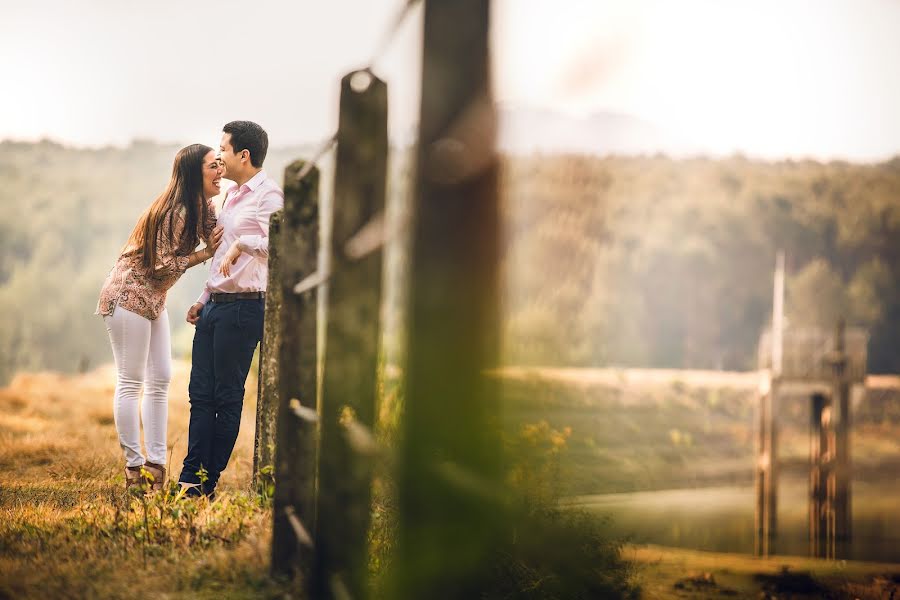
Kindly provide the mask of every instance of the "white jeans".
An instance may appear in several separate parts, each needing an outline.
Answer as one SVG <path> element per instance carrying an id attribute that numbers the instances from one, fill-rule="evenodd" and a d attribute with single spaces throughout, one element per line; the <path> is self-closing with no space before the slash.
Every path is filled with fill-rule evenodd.
<path id="1" fill-rule="evenodd" d="M 148 461 L 160 465 L 166 465 L 166 450 L 168 391 L 171 374 L 171 350 L 169 320 L 165 308 L 157 320 L 152 321 L 120 307 L 116 307 L 113 314 L 104 317 L 115 359 L 117 374 L 113 410 L 120 444 L 123 449 L 127 467 L 144 465 L 140 442 L 139 394 L 142 383 L 144 387 L 144 394 L 141 414 L 143 422 Z"/>

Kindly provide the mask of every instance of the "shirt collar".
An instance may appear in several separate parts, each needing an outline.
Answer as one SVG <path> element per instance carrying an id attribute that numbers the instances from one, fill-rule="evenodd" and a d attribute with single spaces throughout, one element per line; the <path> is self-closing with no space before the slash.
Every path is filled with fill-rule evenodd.
<path id="1" fill-rule="evenodd" d="M 267 177 L 265 171 L 261 170 L 244 184 L 239 187 L 243 188 L 245 187 L 251 191 L 255 191 L 257 187 L 265 181 Z"/>

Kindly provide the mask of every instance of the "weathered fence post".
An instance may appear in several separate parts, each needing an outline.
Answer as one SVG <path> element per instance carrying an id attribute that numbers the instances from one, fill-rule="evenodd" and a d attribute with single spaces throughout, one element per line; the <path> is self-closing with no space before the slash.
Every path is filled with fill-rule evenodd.
<path id="1" fill-rule="evenodd" d="M 268 468 L 274 468 L 275 429 L 278 406 L 280 327 L 282 296 L 280 281 L 281 273 L 280 255 L 278 247 L 281 242 L 281 226 L 282 212 L 280 211 L 271 216 L 269 228 L 269 266 L 263 338 L 260 346 L 257 405 L 252 478 L 252 490 L 262 493 L 274 478 Z"/>
<path id="2" fill-rule="evenodd" d="M 396 598 L 478 598 L 504 532 L 503 499 L 496 386 L 484 371 L 497 366 L 500 228 L 495 145 L 495 112 L 489 86 L 489 0 L 425 0 L 422 91 L 415 199 L 413 207 L 407 384 L 399 478 L 399 549 Z"/>
<path id="3" fill-rule="evenodd" d="M 277 437 L 275 452 L 275 475 L 272 574 L 292 576 L 300 574 L 308 588 L 313 560 L 313 533 L 316 519 L 315 500 L 317 410 L 316 289 L 311 289 L 301 294 L 294 293 L 294 286 L 303 279 L 314 274 L 317 266 L 319 229 L 318 170 L 311 168 L 301 180 L 298 176 L 306 164 L 302 161 L 295 161 L 285 169 L 285 205 L 280 221 L 279 243 L 276 248 L 278 280 L 270 283 L 269 290 L 278 287 L 281 298 L 280 310 L 271 311 L 279 316 L 274 322 L 276 345 L 266 345 L 279 364 L 277 395 L 278 402 Z"/>
<path id="4" fill-rule="evenodd" d="M 367 595 L 367 537 L 371 506 L 371 476 L 374 441 L 372 434 L 375 407 L 382 273 L 382 253 L 376 250 L 381 246 L 387 166 L 387 85 L 365 70 L 347 74 L 341 81 L 340 111 L 335 171 L 333 224 L 322 396 L 318 518 L 316 536 L 318 562 L 313 597 L 361 598 Z"/>

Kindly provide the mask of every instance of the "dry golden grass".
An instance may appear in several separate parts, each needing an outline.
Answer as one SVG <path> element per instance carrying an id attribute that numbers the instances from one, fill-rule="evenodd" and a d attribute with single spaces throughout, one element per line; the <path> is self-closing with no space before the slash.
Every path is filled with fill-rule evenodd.
<path id="1" fill-rule="evenodd" d="M 108 366 L 78 377 L 51 373 L 19 374 L 0 395 L 0 598 L 93 598 L 152 597 L 232 598 L 281 597 L 284 591 L 267 577 L 271 526 L 267 500 L 249 492 L 254 429 L 256 380 L 248 381 L 241 431 L 232 459 L 222 477 L 217 501 L 176 499 L 174 492 L 147 498 L 124 493 L 123 460 L 112 418 L 114 371 Z M 186 451 L 189 406 L 186 393 L 189 365 L 175 364 L 169 404 L 169 470 L 176 478 Z"/>
<path id="2" fill-rule="evenodd" d="M 80 479 L 91 474 L 100 478 L 121 478 L 124 463 L 118 444 L 113 420 L 112 405 L 115 377 L 113 367 L 105 366 L 90 373 L 78 376 L 66 376 L 55 373 L 18 374 L 6 389 L 0 391 L 0 464 L 5 471 L 4 482 L 31 481 L 47 476 Z M 168 430 L 169 457 L 167 466 L 177 475 L 186 452 L 189 406 L 187 396 L 189 364 L 177 362 L 175 366 L 170 391 Z M 248 382 L 240 434 L 230 464 L 220 479 L 224 490 L 234 490 L 247 487 L 252 466 L 252 451 L 256 404 L 256 380 L 252 374 Z"/>

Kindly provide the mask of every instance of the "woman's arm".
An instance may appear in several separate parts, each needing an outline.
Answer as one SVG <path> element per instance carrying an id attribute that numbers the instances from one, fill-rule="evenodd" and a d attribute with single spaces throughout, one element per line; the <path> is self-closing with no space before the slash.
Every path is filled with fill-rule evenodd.
<path id="1" fill-rule="evenodd" d="M 189 267 L 190 256 L 180 256 L 176 254 L 179 239 L 184 228 L 184 219 L 182 215 L 176 214 L 170 231 L 165 220 L 156 234 L 156 261 L 151 275 L 152 279 L 162 280 L 181 275 Z"/>
<path id="2" fill-rule="evenodd" d="M 188 255 L 188 260 L 186 268 L 190 268 L 211 258 L 214 254 L 214 248 L 208 245 L 202 249 L 196 251 Z"/>
<path id="3" fill-rule="evenodd" d="M 186 256 L 180 256 L 176 254 L 179 239 L 184 227 L 184 216 L 178 215 L 172 230 L 172 234 L 170 238 L 161 231 L 157 234 L 157 257 L 156 266 L 151 277 L 162 280 L 176 275 L 180 276 L 185 270 L 209 259 L 213 256 L 221 240 L 222 234 L 222 228 L 215 225 L 215 218 L 211 218 L 211 226 L 207 235 L 204 239 L 205 247 Z M 206 224 L 204 224 L 204 233 L 206 233 Z M 210 222 L 208 218 L 206 222 Z"/>

